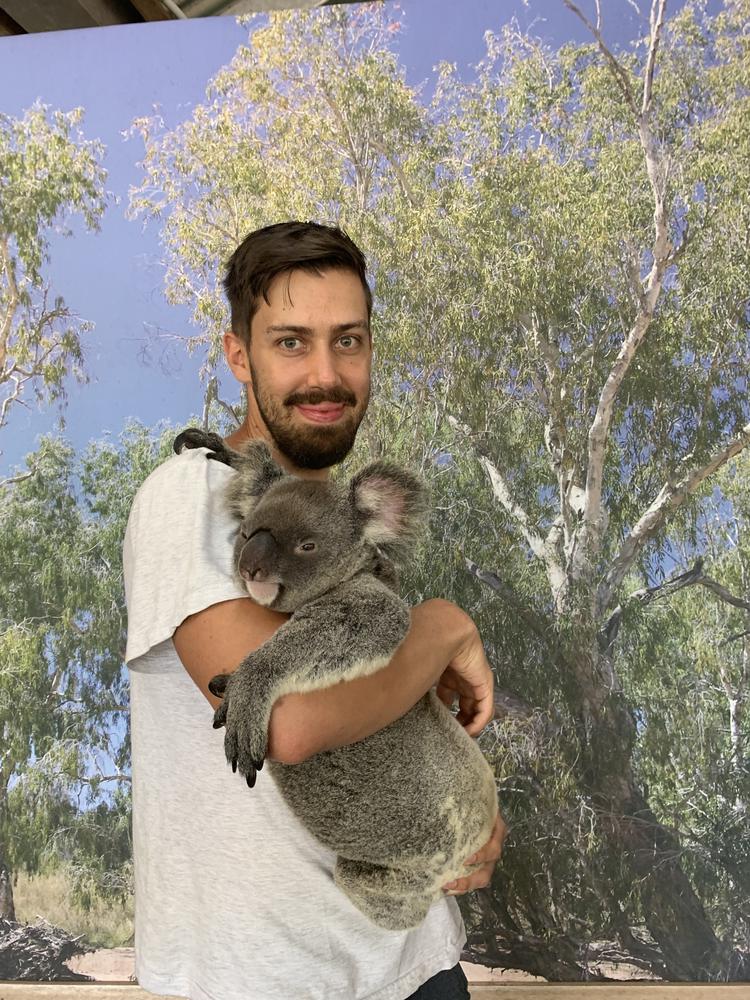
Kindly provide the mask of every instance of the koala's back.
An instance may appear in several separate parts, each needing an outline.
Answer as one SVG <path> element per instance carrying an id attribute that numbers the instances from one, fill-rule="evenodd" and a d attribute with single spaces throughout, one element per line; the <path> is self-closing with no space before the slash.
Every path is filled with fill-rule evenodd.
<path id="1" fill-rule="evenodd" d="M 300 816 L 314 835 L 342 856 L 359 858 L 378 864 L 424 868 L 426 858 L 448 860 L 465 849 L 465 843 L 477 840 L 477 848 L 483 844 L 498 808 L 494 776 L 477 745 L 431 690 L 405 715 L 360 742 L 320 753 L 297 765 L 269 762 L 270 770 L 292 809 Z"/>

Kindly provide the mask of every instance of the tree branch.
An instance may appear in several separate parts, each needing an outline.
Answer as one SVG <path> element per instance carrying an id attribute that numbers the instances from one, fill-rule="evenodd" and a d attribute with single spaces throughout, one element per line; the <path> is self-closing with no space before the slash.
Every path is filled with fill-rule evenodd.
<path id="1" fill-rule="evenodd" d="M 12 403 L 16 402 L 25 403 L 21 396 L 22 387 L 29 378 L 20 379 L 13 376 L 12 379 L 15 383 L 15 387 L 12 393 L 4 398 L 0 407 L 0 429 L 5 425 L 7 418 L 7 411 Z"/>
<path id="2" fill-rule="evenodd" d="M 718 644 L 718 649 L 738 639 L 743 638 L 750 635 L 750 629 L 738 633 L 734 633 Z"/>
<path id="3" fill-rule="evenodd" d="M 475 433 L 465 424 L 449 413 L 446 418 L 451 427 L 459 432 L 469 440 L 490 478 L 496 497 L 519 525 L 523 534 L 533 551 L 542 558 L 544 545 L 542 538 L 529 527 L 529 517 L 521 507 L 512 500 L 509 489 L 502 476 L 490 459 L 485 449 L 477 442 Z"/>
<path id="4" fill-rule="evenodd" d="M 208 423 L 211 403 L 215 402 L 226 411 L 239 427 L 240 421 L 237 414 L 232 406 L 220 398 L 218 394 L 218 380 L 216 376 L 212 376 L 208 381 L 207 387 L 204 397 L 204 404 L 202 418 L 202 425 L 204 430 L 208 430 Z"/>
<path id="5" fill-rule="evenodd" d="M 536 556 L 542 560 L 545 560 L 545 546 L 543 538 L 530 527 L 530 520 L 523 508 L 512 499 L 509 488 L 501 474 L 489 458 L 480 455 L 479 460 L 487 473 L 492 486 L 494 495 L 515 521 L 527 543 Z"/>
<path id="6" fill-rule="evenodd" d="M 531 610 L 518 596 L 510 585 L 506 583 L 494 573 L 481 568 L 468 557 L 464 556 L 464 561 L 471 576 L 503 596 L 505 600 L 509 602 L 531 631 L 546 643 L 550 644 L 552 632 L 550 625 L 536 612 Z"/>
<path id="7" fill-rule="evenodd" d="M 505 602 L 512 607 L 514 612 L 523 622 L 531 633 L 543 642 L 548 652 L 550 662 L 556 664 L 563 672 L 575 677 L 575 665 L 566 659 L 560 644 L 557 640 L 554 624 L 544 618 L 543 614 L 529 607 L 525 601 L 521 600 L 511 585 L 501 579 L 497 574 L 481 568 L 469 558 L 464 555 L 464 561 L 471 576 L 502 596 Z"/>
<path id="8" fill-rule="evenodd" d="M 644 605 L 649 604 L 654 600 L 666 597 L 687 586 L 701 585 L 712 591 L 723 601 L 737 607 L 750 611 L 750 601 L 732 595 L 727 588 L 702 573 L 704 559 L 700 556 L 691 569 L 672 577 L 660 585 L 640 589 L 627 596 L 626 603 L 637 601 Z M 619 631 L 623 609 L 622 603 L 618 605 L 598 633 L 600 649 L 605 652 L 613 643 Z M 729 642 L 749 634 L 750 630 L 732 636 L 720 643 L 719 648 Z"/>
<path id="9" fill-rule="evenodd" d="M 20 296 L 13 269 L 13 264 L 10 254 L 7 235 L 0 242 L 0 258 L 7 278 L 10 291 L 10 296 L 0 332 L 0 371 L 3 370 L 7 356 L 12 322 L 19 302 Z"/>
<path id="10" fill-rule="evenodd" d="M 621 583 L 646 541 L 662 528 L 670 514 L 682 505 L 689 496 L 700 486 L 702 482 L 750 444 L 750 422 L 740 432 L 727 446 L 713 456 L 706 464 L 686 475 L 676 483 L 668 481 L 662 488 L 656 498 L 634 526 L 624 541 L 608 572 L 598 597 L 599 607 L 602 611 L 608 606 L 613 592 Z"/>
<path id="11" fill-rule="evenodd" d="M 416 208 L 417 201 L 412 188 L 407 179 L 402 167 L 395 158 L 389 155 L 384 145 L 370 135 L 369 141 L 373 147 L 390 165 L 394 171 L 404 194 L 411 208 Z"/>
<path id="12" fill-rule="evenodd" d="M 98 784 L 103 782 L 116 781 L 123 781 L 129 783 L 133 782 L 131 775 L 123 773 L 116 773 L 116 774 L 105 776 L 86 777 L 81 775 L 77 775 L 76 780 L 83 784 Z"/>
<path id="13" fill-rule="evenodd" d="M 701 584 L 714 593 L 723 601 L 737 607 L 750 611 L 750 601 L 745 600 L 734 596 L 721 584 L 709 577 L 702 576 L 694 582 Z"/>
<path id="14" fill-rule="evenodd" d="M 4 480 L 0 480 L 0 490 L 4 490 L 8 486 L 25 480 L 33 476 L 37 471 L 35 468 L 30 471 Z M 0 427 L 2 426 L 2 422 L 0 419 Z"/>
<path id="15" fill-rule="evenodd" d="M 533 553 L 541 560 L 545 567 L 553 596 L 555 600 L 566 584 L 565 574 L 557 558 L 557 544 L 560 537 L 561 527 L 557 518 L 545 539 L 532 528 L 529 516 L 520 505 L 513 500 L 509 488 L 502 475 L 483 449 L 476 441 L 471 429 L 451 415 L 447 415 L 450 426 L 464 434 L 471 442 L 479 457 L 480 463 L 488 474 L 495 496 L 513 519 Z"/>
<path id="16" fill-rule="evenodd" d="M 543 360 L 547 376 L 547 385 L 542 385 L 532 368 L 531 378 L 538 396 L 548 415 L 544 433 L 545 446 L 550 458 L 558 483 L 560 514 L 553 523 L 545 539 L 547 551 L 569 553 L 578 523 L 578 516 L 583 510 L 583 491 L 576 483 L 576 467 L 567 447 L 568 436 L 564 412 L 564 402 L 568 391 L 563 379 L 560 348 L 553 337 L 542 333 L 536 315 L 521 318 L 521 324 L 526 332 L 531 332 L 536 347 Z M 589 346 L 577 356 L 579 365 L 593 349 Z"/>
<path id="17" fill-rule="evenodd" d="M 673 577 L 661 584 L 652 587 L 642 588 L 634 592 L 627 597 L 626 604 L 637 601 L 645 605 L 656 599 L 667 596 L 686 586 L 692 585 L 699 582 L 703 564 L 703 559 L 699 558 L 691 569 Z M 600 651 L 604 652 L 610 648 L 616 639 L 621 623 L 623 608 L 623 604 L 618 604 L 598 633 Z"/>
<path id="18" fill-rule="evenodd" d="M 644 115 L 650 110 L 652 102 L 653 80 L 656 58 L 662 29 L 663 29 L 666 0 L 653 0 L 650 17 L 651 35 L 645 75 L 641 114 Z"/>
<path id="19" fill-rule="evenodd" d="M 651 40 L 644 84 L 644 107 L 638 111 L 626 72 L 605 44 L 600 33 L 570 0 L 564 0 L 565 5 L 580 17 L 593 33 L 636 118 L 641 146 L 645 157 L 647 173 L 654 197 L 654 239 L 652 248 L 653 262 L 635 318 L 602 389 L 593 422 L 589 429 L 584 511 L 578 542 L 571 569 L 574 577 L 583 578 L 590 576 L 594 560 L 599 551 L 603 529 L 601 505 L 604 460 L 616 396 L 652 320 L 672 248 L 669 243 L 665 202 L 667 162 L 660 154 L 648 121 L 652 97 L 653 73 L 663 22 L 665 0 L 658 0 L 659 6 L 652 11 Z"/>
<path id="20" fill-rule="evenodd" d="M 600 49 L 607 61 L 629 107 L 635 116 L 639 115 L 633 92 L 627 73 L 605 43 L 602 35 L 598 27 L 592 24 L 572 0 L 563 0 L 565 6 L 583 21 L 597 41 Z"/>

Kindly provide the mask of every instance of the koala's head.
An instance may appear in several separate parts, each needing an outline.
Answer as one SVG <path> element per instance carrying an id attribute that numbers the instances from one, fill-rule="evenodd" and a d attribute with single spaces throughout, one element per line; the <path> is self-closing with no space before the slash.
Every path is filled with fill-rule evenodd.
<path id="1" fill-rule="evenodd" d="M 273 462 L 266 443 L 255 441 L 242 446 L 243 459 L 227 493 L 230 507 L 240 521 L 234 552 L 235 569 L 251 597 L 259 604 L 289 613 L 376 562 L 379 552 L 397 563 L 409 554 L 423 526 L 426 507 L 426 489 L 413 474 L 390 463 L 376 462 L 359 471 L 347 484 L 307 480 L 287 474 Z"/>

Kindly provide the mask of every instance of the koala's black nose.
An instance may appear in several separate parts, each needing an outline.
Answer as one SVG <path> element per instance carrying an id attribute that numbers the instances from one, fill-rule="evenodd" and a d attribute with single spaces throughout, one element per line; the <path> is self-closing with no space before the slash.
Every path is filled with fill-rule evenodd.
<path id="1" fill-rule="evenodd" d="M 249 579 L 261 581 L 265 579 L 271 571 L 273 561 L 278 549 L 276 541 L 271 533 L 266 530 L 259 530 L 253 534 L 243 547 L 240 558 L 239 568 L 242 575 Z"/>

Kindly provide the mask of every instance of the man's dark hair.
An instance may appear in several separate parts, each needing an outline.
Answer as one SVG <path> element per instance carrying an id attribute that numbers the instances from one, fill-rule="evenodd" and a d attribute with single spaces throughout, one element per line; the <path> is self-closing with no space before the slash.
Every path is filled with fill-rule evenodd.
<path id="1" fill-rule="evenodd" d="M 261 296 L 268 303 L 267 292 L 277 274 L 299 270 L 320 274 L 327 269 L 348 269 L 360 278 L 365 294 L 369 321 L 372 307 L 372 293 L 367 282 L 365 258 L 354 242 L 340 228 L 312 222 L 291 221 L 274 224 L 251 232 L 236 249 L 229 260 L 223 284 L 230 305 L 232 330 L 249 346 L 251 320 L 259 308 Z"/>

